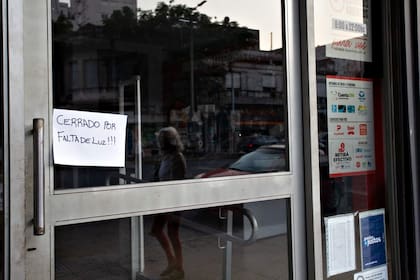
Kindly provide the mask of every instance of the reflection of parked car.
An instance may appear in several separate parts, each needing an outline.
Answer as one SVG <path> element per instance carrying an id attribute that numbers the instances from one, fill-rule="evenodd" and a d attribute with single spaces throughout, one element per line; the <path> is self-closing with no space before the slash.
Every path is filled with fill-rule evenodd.
<path id="1" fill-rule="evenodd" d="M 286 158 L 286 150 L 285 145 L 275 144 L 277 145 L 272 145 L 262 146 L 254 151 L 244 155 L 236 161 L 225 168 L 220 168 L 204 173 L 197 175 L 196 178 L 203 178 L 216 177 L 240 175 L 246 174 L 257 173 L 274 172 L 279 171 L 283 171 L 287 170 L 288 164 Z"/>
<path id="2" fill-rule="evenodd" d="M 264 135 L 254 135 L 252 136 L 246 136 L 239 142 L 239 146 L 238 147 L 240 152 L 243 152 L 247 153 L 253 151 L 262 146 L 267 145 L 279 144 L 280 142 L 279 138 L 275 137 L 276 136 Z"/>

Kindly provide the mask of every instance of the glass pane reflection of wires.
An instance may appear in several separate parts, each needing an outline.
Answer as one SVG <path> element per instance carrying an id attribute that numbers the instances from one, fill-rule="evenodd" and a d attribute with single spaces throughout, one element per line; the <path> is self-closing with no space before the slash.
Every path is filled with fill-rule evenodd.
<path id="1" fill-rule="evenodd" d="M 91 167 L 55 165 L 55 187 L 60 189 L 99 186 L 191 178 L 202 178 L 284 171 L 289 170 L 287 130 L 287 103 L 284 85 L 284 54 L 282 28 L 282 6 L 279 0 L 264 1 L 264 5 L 255 5 L 243 0 L 233 1 L 211 0 L 199 2 L 190 0 L 165 2 L 125 0 L 89 2 L 85 0 L 51 0 L 53 24 L 53 102 L 54 108 L 128 115 L 124 168 L 92 166 Z M 186 164 L 184 173 L 175 175 L 159 176 L 162 158 L 168 157 L 158 144 L 157 133 L 164 127 L 175 127 Z M 265 160 L 248 164 L 246 170 L 230 167 L 248 153 L 265 154 Z M 165 165 L 170 169 L 176 167 Z"/>

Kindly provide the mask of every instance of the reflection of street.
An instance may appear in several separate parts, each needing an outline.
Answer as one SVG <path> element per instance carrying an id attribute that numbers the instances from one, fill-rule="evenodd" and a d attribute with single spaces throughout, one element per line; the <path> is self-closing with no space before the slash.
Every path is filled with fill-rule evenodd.
<path id="1" fill-rule="evenodd" d="M 238 156 L 232 156 L 228 157 L 224 154 L 220 155 L 214 155 L 210 157 L 191 157 L 187 158 L 187 178 L 194 178 L 196 175 L 207 172 L 216 168 L 225 167 L 237 160 Z M 152 162 L 143 162 L 143 177 L 146 181 L 153 178 L 156 167 L 156 162 Z"/>
<path id="2" fill-rule="evenodd" d="M 242 156 L 238 152 L 247 153 L 262 145 L 274 144 L 287 138 L 287 98 L 284 86 L 283 48 L 261 50 L 260 31 L 234 20 L 235 11 L 228 12 L 225 7 L 220 7 L 223 13 L 233 13 L 220 18 L 200 12 L 212 4 L 205 1 L 195 1 L 195 6 L 189 7 L 176 1 L 149 1 L 153 9 L 137 11 L 138 5 L 144 5 L 143 1 L 129 0 L 95 1 L 82 0 L 72 1 L 51 0 L 52 6 L 53 31 L 54 107 L 76 110 L 128 115 L 125 167 L 121 169 L 79 168 L 56 166 L 54 176 L 56 189 L 122 184 L 118 172 L 147 181 L 155 181 L 154 174 L 159 157 L 155 137 L 156 131 L 165 126 L 173 126 L 180 134 L 188 166 L 188 178 L 228 165 Z M 259 139 L 274 138 L 279 140 L 254 143 L 245 150 L 241 146 L 244 138 L 255 134 Z M 270 18 L 281 19 L 280 10 L 271 12 Z M 120 81 L 132 81 L 123 86 Z M 241 0 L 234 7 L 242 7 Z M 133 77 L 137 77 L 134 87 Z"/>
<path id="3" fill-rule="evenodd" d="M 227 158 L 219 157 L 221 158 L 201 159 L 189 159 L 189 162 L 188 160 L 190 170 L 189 171 L 190 178 L 194 178 L 197 175 L 202 173 L 207 172 L 215 168 L 224 167 L 225 167 L 234 162 L 237 158 Z"/>
<path id="4" fill-rule="evenodd" d="M 97 279 L 106 280 L 130 279 L 131 269 L 130 218 L 117 220 L 60 227 L 56 228 L 56 256 L 55 279 L 60 280 L 88 279 L 93 280 Z M 255 280 L 262 279 L 272 280 L 277 279 L 289 279 L 288 266 L 288 247 L 287 236 L 283 234 L 259 240 L 249 246 L 233 245 L 232 266 L 232 279 L 251 279 Z M 214 233 L 204 232 L 197 228 L 181 226 L 180 233 L 184 253 L 185 273 L 185 280 L 209 280 L 222 279 L 223 257 L 224 251 L 218 247 L 217 238 Z M 148 234 L 150 230 L 152 217 L 148 215 L 145 219 L 144 239 L 145 251 L 145 270 L 142 277 L 138 275 L 137 279 L 159 279 L 159 274 L 166 263 L 164 254 L 156 239 Z M 213 216 L 208 216 L 200 222 L 212 225 L 217 218 Z"/>

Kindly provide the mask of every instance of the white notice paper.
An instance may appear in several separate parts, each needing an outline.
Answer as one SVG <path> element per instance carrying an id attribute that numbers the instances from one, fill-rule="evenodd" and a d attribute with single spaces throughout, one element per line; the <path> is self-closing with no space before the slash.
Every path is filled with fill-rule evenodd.
<path id="1" fill-rule="evenodd" d="M 348 214 L 325 218 L 326 236 L 327 273 L 328 277 L 338 274 L 354 270 L 356 269 L 355 252 L 355 235 L 354 218 L 353 214 Z"/>
<path id="2" fill-rule="evenodd" d="M 127 116 L 118 114 L 98 113 L 70 110 L 58 109 L 54 109 L 53 116 L 53 145 L 54 163 L 63 165 L 80 166 L 121 167 L 125 167 L 125 152 L 126 134 Z"/>
<path id="3" fill-rule="evenodd" d="M 316 23 L 315 42 L 317 46 L 325 46 L 326 57 L 372 62 L 372 47 L 371 24 L 371 18 L 370 14 L 371 10 L 370 0 L 317 0 L 315 7 L 315 14 L 321 16 L 316 18 Z"/>
<path id="4" fill-rule="evenodd" d="M 386 265 L 373 269 L 371 269 L 358 273 L 355 274 L 353 279 L 356 280 L 388 280 L 387 270 L 387 266 Z"/>

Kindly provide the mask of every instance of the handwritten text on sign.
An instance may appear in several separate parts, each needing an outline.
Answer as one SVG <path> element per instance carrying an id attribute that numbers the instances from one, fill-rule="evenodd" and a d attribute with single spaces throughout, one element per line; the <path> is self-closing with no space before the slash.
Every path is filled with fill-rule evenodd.
<path id="1" fill-rule="evenodd" d="M 79 111 L 59 109 L 54 109 L 53 116 L 53 141 L 54 163 L 57 164 L 77 166 L 125 167 L 125 151 L 127 116 L 125 115 Z"/>

